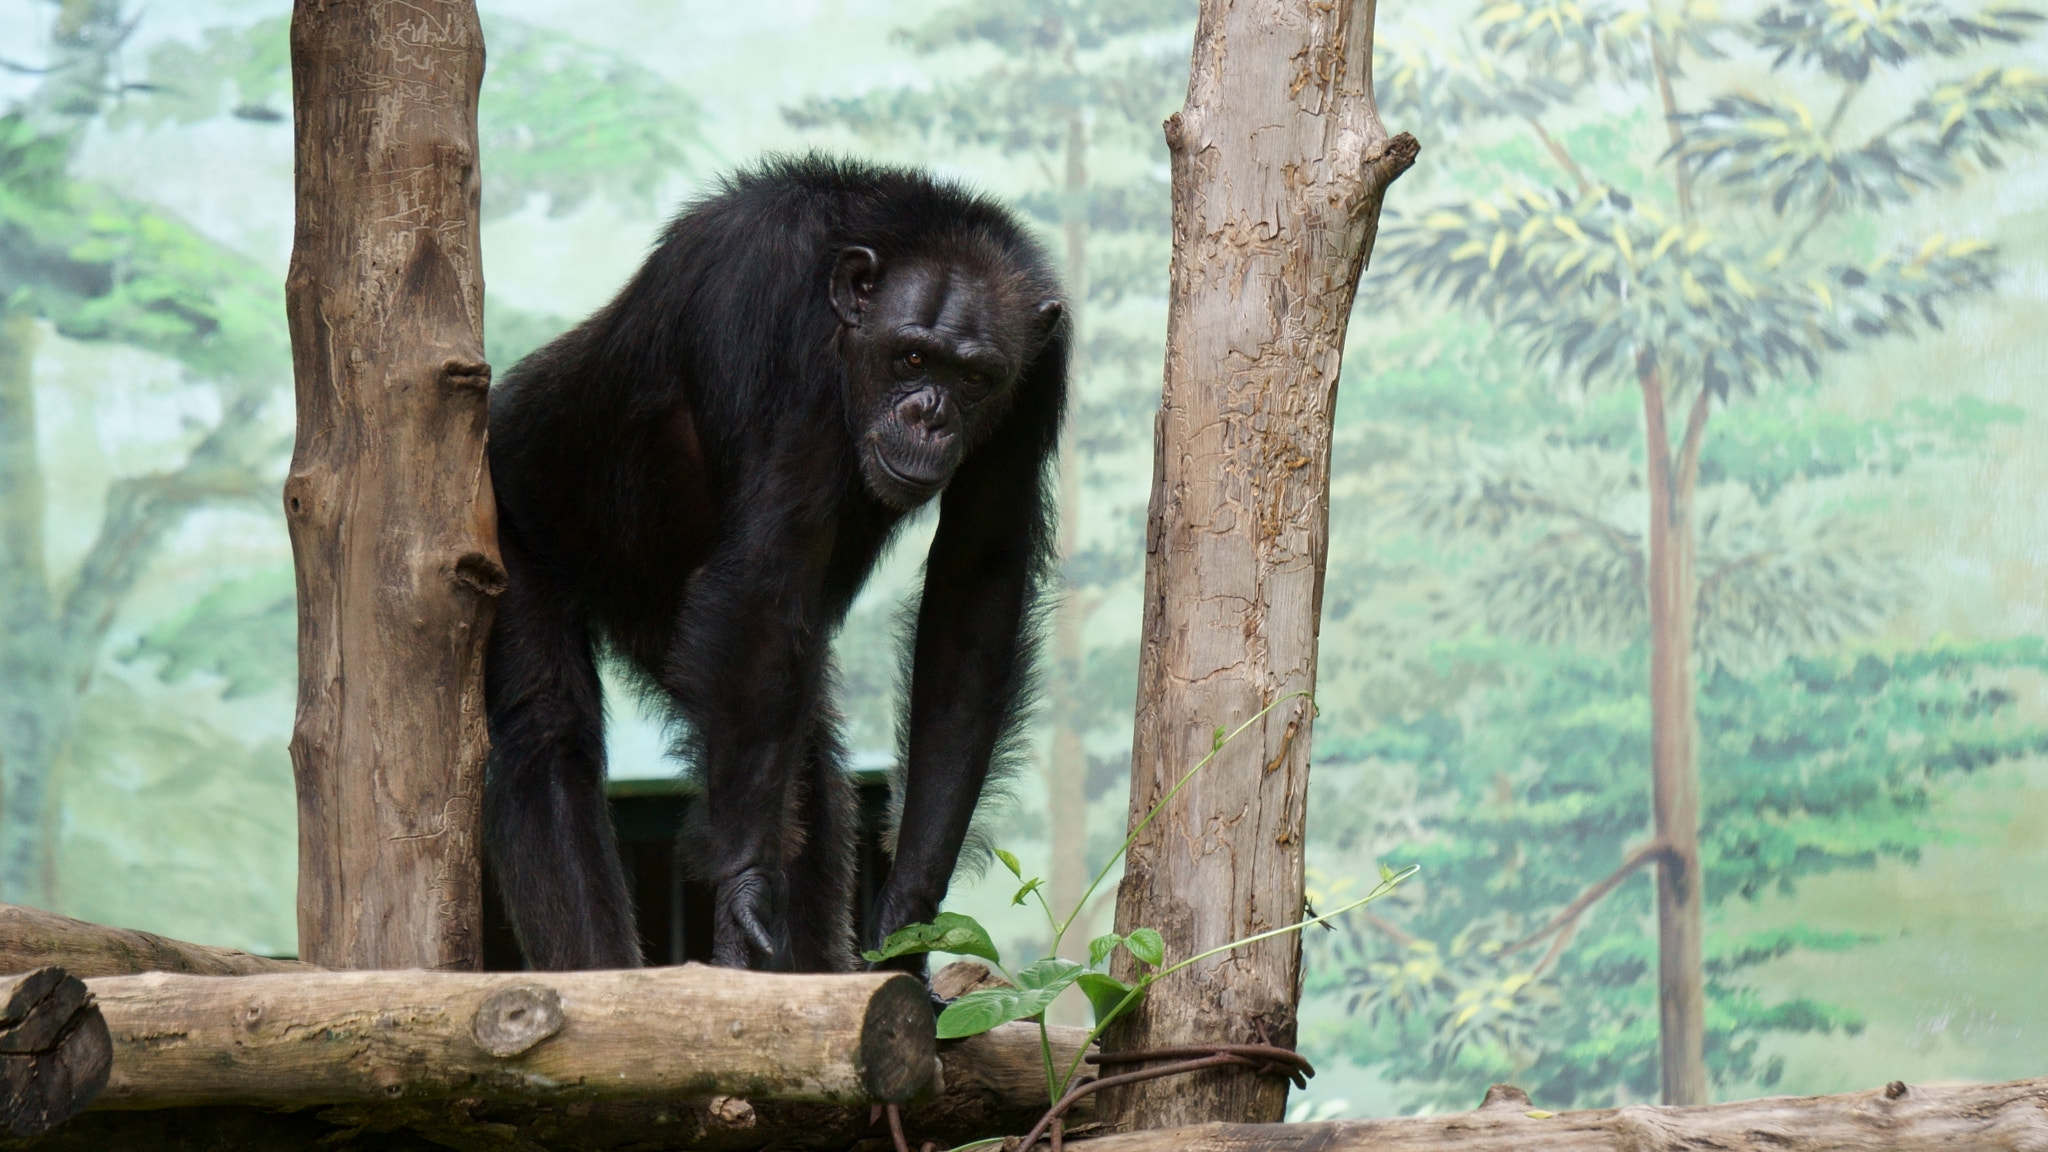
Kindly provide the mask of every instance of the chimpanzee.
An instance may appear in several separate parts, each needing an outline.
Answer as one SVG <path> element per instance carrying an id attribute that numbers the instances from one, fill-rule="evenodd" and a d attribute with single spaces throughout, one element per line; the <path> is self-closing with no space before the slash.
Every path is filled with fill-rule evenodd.
<path id="1" fill-rule="evenodd" d="M 706 789 L 703 856 L 715 894 L 714 960 L 722 965 L 812 972 L 852 968 L 854 806 L 830 692 L 829 643 L 870 570 L 908 513 L 936 497 L 940 508 L 911 643 L 903 789 L 894 858 L 876 908 L 880 933 L 933 917 L 947 889 L 994 755 L 1015 727 L 1029 680 L 1032 606 L 1052 540 L 1046 482 L 1063 413 L 1069 338 L 1059 286 L 1044 254 L 1001 206 L 916 171 L 817 157 L 773 159 L 684 210 L 622 292 L 591 318 L 517 364 L 491 395 L 489 456 L 508 582 L 488 649 L 487 700 L 493 748 L 484 799 L 487 848 L 526 961 L 539 969 L 635 966 L 642 960 L 604 798 L 603 706 L 596 661 L 607 652 L 673 708 Z"/>

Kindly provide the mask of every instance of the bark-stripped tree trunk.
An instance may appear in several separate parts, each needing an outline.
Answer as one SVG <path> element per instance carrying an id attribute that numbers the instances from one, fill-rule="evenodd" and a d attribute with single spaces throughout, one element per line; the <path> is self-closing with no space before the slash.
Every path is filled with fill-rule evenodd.
<path id="1" fill-rule="evenodd" d="M 1146 598 L 1130 812 L 1135 822 L 1211 747 L 1212 734 L 1313 683 L 1326 549 L 1330 437 L 1341 354 L 1355 287 L 1371 247 L 1385 188 L 1415 160 L 1413 137 L 1387 138 L 1371 94 L 1372 0 L 1203 0 L 1186 105 L 1165 126 L 1172 157 L 1175 236 L 1167 351 L 1147 543 Z M 1303 905 L 1303 846 L 1311 709 L 1300 699 L 1282 704 L 1225 750 L 1133 844 L 1118 899 L 1118 931 L 1149 925 L 1163 932 L 1173 959 L 1297 920 Z M 1216 1041 L 1294 1041 L 1300 941 L 1291 934 L 1206 962 L 1154 987 L 1140 1011 L 1112 1037 L 1117 1049 Z M 1214 1072 L 1120 1088 L 1102 1107 L 1114 1126 L 1141 1128 L 1215 1120 L 1280 1120 L 1286 1086 L 1274 1078 Z"/>
<path id="2" fill-rule="evenodd" d="M 1692 510 L 1702 441 L 1710 408 L 1708 391 L 1698 391 L 1674 460 L 1668 427 L 1665 380 L 1652 354 L 1639 356 L 1638 373 L 1644 402 L 1650 505 L 1648 572 L 1651 637 L 1652 778 L 1655 837 L 1663 850 L 1658 859 L 1660 1066 L 1663 1102 L 1674 1105 L 1707 1103 L 1708 1093 L 1704 1058 L 1703 905 L 1699 850 L 1699 790 L 1693 658 L 1693 633 L 1698 592 Z"/>
<path id="3" fill-rule="evenodd" d="M 476 833 L 487 739 L 482 702 L 482 658 L 495 597 L 504 585 L 495 542 L 495 507 L 483 456 L 489 369 L 482 361 L 476 109 L 485 53 L 472 0 L 350 3 L 298 0 L 292 26 L 298 222 L 287 293 L 298 402 L 298 439 L 284 498 L 298 572 L 300 687 L 292 747 L 300 809 L 300 955 L 326 967 L 476 968 L 480 958 L 480 875 Z"/>

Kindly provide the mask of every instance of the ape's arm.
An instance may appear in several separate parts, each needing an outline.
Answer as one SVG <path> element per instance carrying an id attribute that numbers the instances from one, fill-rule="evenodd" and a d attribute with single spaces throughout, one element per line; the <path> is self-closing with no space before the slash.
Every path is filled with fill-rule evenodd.
<path id="1" fill-rule="evenodd" d="M 943 900 L 993 756 L 1017 721 L 1028 694 L 1034 645 L 1029 615 L 1053 541 L 1045 488 L 1064 403 L 1066 356 L 1065 329 L 1061 326 L 1020 384 L 1016 406 L 961 466 L 942 498 L 940 523 L 928 557 L 913 652 L 906 781 L 895 859 L 878 903 L 876 931 L 883 936 L 907 923 L 930 921 Z"/>
<path id="2" fill-rule="evenodd" d="M 824 667 L 823 575 L 830 544 L 830 520 L 810 516 L 810 504 L 797 494 L 760 492 L 734 503 L 752 511 L 727 528 L 702 568 L 692 576 L 662 679 L 691 725 L 706 793 L 710 877 L 715 887 L 714 962 L 725 966 L 785 969 L 792 963 L 784 874 L 791 781 L 802 766 Z"/>

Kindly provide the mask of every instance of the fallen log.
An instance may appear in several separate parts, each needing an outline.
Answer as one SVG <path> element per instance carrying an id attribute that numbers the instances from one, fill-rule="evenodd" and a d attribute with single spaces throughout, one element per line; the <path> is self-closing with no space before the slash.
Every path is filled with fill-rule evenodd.
<path id="1" fill-rule="evenodd" d="M 111 1060 L 108 1030 L 85 984 L 56 967 L 44 967 L 0 980 L 0 1118 L 15 1136 L 35 1136 L 69 1119 L 88 1105 L 107 1083 Z"/>
<path id="2" fill-rule="evenodd" d="M 583 1100 L 725 1095 L 745 1098 L 857 1104 L 906 1101 L 931 1088 L 937 1067 L 929 1003 L 923 983 L 902 974 L 784 975 L 690 966 L 597 972 L 496 974 L 408 971 L 312 972 L 221 978 L 158 973 L 89 981 L 112 1035 L 113 1075 L 95 1107 L 141 1109 L 233 1104 L 280 1106 L 441 1098 Z"/>
<path id="3" fill-rule="evenodd" d="M 320 970 L 300 961 L 267 958 L 240 951 L 183 942 L 140 931 L 104 926 L 21 905 L 0 904 L 0 974 L 20 973 L 47 966 L 60 966 L 71 976 L 81 979 L 159 971 L 218 976 Z"/>
<path id="4" fill-rule="evenodd" d="M 1119 1134 L 1086 1141 L 1086 1152 L 1527 1152 L 1699 1152 L 1769 1148 L 1775 1152 L 1918 1152 L 1923 1149 L 1954 1148 L 1982 1152 L 2041 1152 L 2048 1147 L 2048 1077 L 1993 1085 L 1911 1086 L 1896 1081 L 1882 1089 L 1819 1097 L 1775 1097 L 1689 1107 L 1633 1106 L 1552 1114 L 1535 1108 L 1520 1089 L 1496 1085 L 1478 1111 L 1455 1115 L 1274 1125 L 1220 1123 Z"/>

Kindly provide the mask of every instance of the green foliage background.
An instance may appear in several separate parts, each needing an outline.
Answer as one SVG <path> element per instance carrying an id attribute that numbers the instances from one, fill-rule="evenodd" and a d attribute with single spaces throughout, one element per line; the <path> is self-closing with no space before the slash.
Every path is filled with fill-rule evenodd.
<path id="1" fill-rule="evenodd" d="M 1794 20 L 1780 31 L 1786 63 L 1728 36 L 1725 56 L 1694 52 L 1676 90 L 1715 143 L 1696 163 L 1769 175 L 1792 213 L 1843 198 L 1802 250 L 1818 264 L 1866 267 L 1931 233 L 1993 245 L 1999 266 L 1909 334 L 1803 365 L 1719 411 L 1702 460 L 1702 556 L 1770 550 L 1784 579 L 1727 610 L 1754 627 L 1705 655 L 1700 702 L 1709 886 L 1710 1060 L 1721 1095 L 1848 1089 L 1886 1081 L 2038 1075 L 2048 1043 L 2048 996 L 2033 977 L 2048 919 L 2048 776 L 2044 763 L 2048 455 L 2037 450 L 2048 349 L 2048 164 L 2018 110 L 1990 111 L 2000 164 L 1966 149 L 1956 173 L 1934 172 L 1909 138 L 1836 160 L 1757 139 L 1802 140 L 1794 99 L 1825 124 L 1840 82 L 1861 86 L 1841 124 L 1870 138 L 1932 90 L 1978 100 L 1990 70 L 2048 71 L 2043 42 L 1905 25 L 1844 56 Z M 1425 866 L 1394 906 L 1312 939 L 1303 1040 L 1323 1071 L 1302 1110 L 1320 1115 L 1469 1107 L 1491 1079 L 1516 1078 L 1549 1107 L 1643 1098 L 1655 1083 L 1650 886 L 1640 872 L 1598 901 L 1540 973 L 1551 939 L 1507 952 L 1642 841 L 1648 715 L 1627 575 L 1585 542 L 1641 521 L 1639 405 L 1540 354 L 1549 313 L 1494 314 L 1418 290 L 1430 268 L 1465 260 L 1471 300 L 1499 285 L 1446 235 L 1472 222 L 1427 217 L 1520 188 L 1580 227 L 1672 208 L 1664 121 L 1642 98 L 1580 83 L 1572 69 L 1643 67 L 1605 40 L 1579 44 L 1541 22 L 1383 4 L 1379 82 L 1390 126 L 1422 136 L 1423 160 L 1396 188 L 1352 333 L 1340 403 L 1310 838 L 1316 900 L 1370 885 L 1380 862 Z M 1105 859 L 1122 827 L 1153 395 L 1164 322 L 1167 196 L 1152 57 L 1185 50 L 1192 4 L 1014 0 L 967 9 L 921 0 L 757 4 L 485 2 L 492 65 L 483 102 L 489 354 L 504 366 L 609 296 L 680 198 L 767 149 L 825 147 L 926 164 L 1009 197 L 1058 245 L 1061 220 L 1089 221 L 1089 354 L 1072 434 L 1085 478 L 1066 579 L 1089 605 L 1071 699 L 1084 704 L 1090 858 Z M 238 467 L 272 485 L 289 435 L 280 286 L 291 233 L 282 2 L 186 0 L 149 7 L 118 51 L 117 83 L 70 153 L 42 152 L 26 127 L 0 120 L 0 280 L 22 280 L 21 235 L 122 273 L 103 287 L 40 294 L 34 380 L 50 575 L 61 586 L 91 551 L 122 481 L 181 467 L 241 396 L 269 395 Z M 197 505 L 154 548 L 78 692 L 75 732 L 55 772 L 54 906 L 75 915 L 280 954 L 293 944 L 289 550 L 271 498 Z M 841 676 L 854 746 L 881 762 L 892 747 L 895 617 L 917 571 L 922 525 L 897 547 L 841 638 Z M 1063 200 L 1057 137 L 1017 136 L 1037 105 L 1085 87 L 1092 118 L 1088 203 Z M 1002 881 L 961 879 L 953 902 L 991 926 L 1008 955 L 1043 944 Z M 1038 872 L 1051 841 L 1041 789 L 1024 775 L 998 838 Z M 662 774 L 660 733 L 623 698 L 613 706 L 614 771 Z M 0 9 L 0 56 L 36 64 L 55 8 L 24 0 Z M 1580 192 L 1520 117 L 1527 112 L 1628 208 Z M 1508 42 L 1547 61 L 1508 84 L 1469 65 Z M 1827 628 L 1762 611 L 1802 595 L 1837 606 Z M 1024 43 L 1058 22 L 1080 30 L 1076 61 Z M 1495 516 L 1563 497 L 1577 520 Z M 1766 5 L 1733 5 L 1687 18 L 1753 21 Z M 25 100 L 39 80 L 7 72 L 0 99 Z M 1764 325 L 1766 309 L 1733 303 L 1722 311 Z"/>

